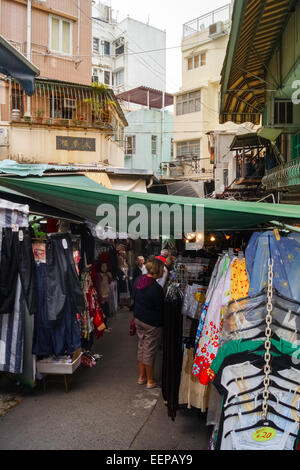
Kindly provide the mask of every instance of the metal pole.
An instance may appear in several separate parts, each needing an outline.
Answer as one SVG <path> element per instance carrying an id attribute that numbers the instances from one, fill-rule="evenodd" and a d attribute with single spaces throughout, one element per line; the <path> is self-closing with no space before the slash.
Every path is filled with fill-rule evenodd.
<path id="1" fill-rule="evenodd" d="M 31 60 L 31 0 L 27 0 L 27 58 L 30 62 Z M 27 116 L 31 116 L 31 99 L 28 95 L 27 98 L 27 107 L 25 115 Z"/>

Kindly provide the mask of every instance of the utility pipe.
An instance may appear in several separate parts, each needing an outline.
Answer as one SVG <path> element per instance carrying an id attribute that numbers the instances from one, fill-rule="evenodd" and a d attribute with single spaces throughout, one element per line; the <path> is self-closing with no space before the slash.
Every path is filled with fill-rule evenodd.
<path id="1" fill-rule="evenodd" d="M 27 58 L 31 63 L 31 0 L 27 0 L 27 50 L 26 52 Z M 25 116 L 31 116 L 31 100 L 30 96 L 27 96 L 27 107 L 26 111 Z"/>

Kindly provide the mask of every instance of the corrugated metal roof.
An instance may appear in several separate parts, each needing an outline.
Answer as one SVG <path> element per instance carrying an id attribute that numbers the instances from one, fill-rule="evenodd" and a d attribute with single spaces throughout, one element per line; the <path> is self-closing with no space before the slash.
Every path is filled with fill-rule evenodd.
<path id="1" fill-rule="evenodd" d="M 249 122 L 260 125 L 260 118 L 265 105 L 265 86 L 276 88 L 280 85 L 271 83 L 266 84 L 267 67 L 280 40 L 294 4 L 296 0 L 237 0 L 234 7 L 232 28 L 223 68 L 221 81 L 222 87 L 221 98 L 222 96 L 220 119 L 220 123 L 231 121 L 238 123 Z"/>

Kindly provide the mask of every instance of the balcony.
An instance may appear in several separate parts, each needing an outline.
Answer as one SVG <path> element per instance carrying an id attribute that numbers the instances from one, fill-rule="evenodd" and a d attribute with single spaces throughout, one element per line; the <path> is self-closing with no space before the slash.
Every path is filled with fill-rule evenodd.
<path id="1" fill-rule="evenodd" d="M 209 28 L 210 26 L 219 22 L 225 22 L 230 20 L 230 4 L 223 7 L 216 9 L 209 13 L 201 16 L 192 20 L 188 22 L 183 25 L 183 38 L 186 38 L 190 36 L 203 31 Z"/>
<path id="2" fill-rule="evenodd" d="M 105 131 L 105 133 L 114 134 L 117 128 L 117 103 L 113 95 L 110 90 L 96 84 L 92 86 L 79 85 L 38 79 L 36 81 L 34 94 L 31 98 L 31 116 L 26 116 L 27 101 L 23 91 L 18 83 L 12 82 L 9 102 L 10 104 L 9 116 L 12 123 L 27 123 L 38 126 L 54 126 L 67 127 L 94 128 Z"/>
<path id="3" fill-rule="evenodd" d="M 272 169 L 266 172 L 266 174 L 262 181 L 267 190 L 279 190 L 283 189 L 299 187 L 300 185 L 300 158 L 296 158 L 290 162 L 283 164 Z"/>
<path id="4" fill-rule="evenodd" d="M 177 157 L 177 159 L 170 162 L 162 162 L 160 166 L 160 170 L 159 175 L 162 178 L 177 180 L 205 180 L 213 178 L 213 170 L 208 169 L 204 167 L 204 162 L 202 158 L 196 157 L 191 157 L 185 156 L 183 157 Z"/>

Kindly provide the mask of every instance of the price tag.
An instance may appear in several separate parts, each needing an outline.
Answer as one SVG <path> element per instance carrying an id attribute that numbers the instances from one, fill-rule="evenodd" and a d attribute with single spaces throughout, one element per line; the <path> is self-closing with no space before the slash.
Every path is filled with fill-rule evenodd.
<path id="1" fill-rule="evenodd" d="M 12 232 L 18 232 L 19 230 L 19 225 L 17 224 L 12 224 Z"/>
<path id="2" fill-rule="evenodd" d="M 64 249 L 68 249 L 68 246 L 67 241 L 68 240 L 64 239 L 63 238 L 62 243 Z"/>
<path id="3" fill-rule="evenodd" d="M 275 236 L 277 241 L 280 241 L 280 237 L 279 230 L 277 229 L 274 230 L 274 234 Z"/>
<path id="4" fill-rule="evenodd" d="M 24 234 L 22 230 L 20 230 L 19 233 L 19 241 L 23 241 L 24 239 Z"/>
<path id="5" fill-rule="evenodd" d="M 268 427 L 264 427 L 255 431 L 252 437 L 254 441 L 262 442 L 266 442 L 275 438 L 276 434 L 276 430 L 272 428 Z"/>

